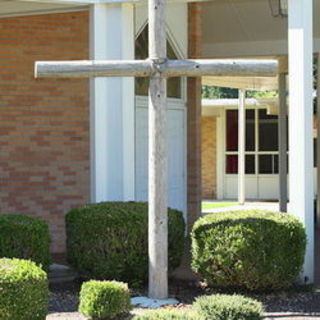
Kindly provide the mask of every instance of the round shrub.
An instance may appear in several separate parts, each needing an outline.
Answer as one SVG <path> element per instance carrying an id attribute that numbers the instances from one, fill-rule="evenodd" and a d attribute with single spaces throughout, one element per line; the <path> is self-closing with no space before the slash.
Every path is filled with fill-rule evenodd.
<path id="1" fill-rule="evenodd" d="M 292 215 L 285 213 L 258 211 L 242 211 L 215 213 L 203 217 L 195 223 L 192 233 L 192 253 L 193 257 L 192 268 L 197 272 L 207 281 L 209 285 L 221 287 L 240 287 L 251 290 L 279 289 L 287 287 L 296 279 L 303 266 L 306 243 L 306 236 L 304 228 L 300 221 Z"/>
<path id="2" fill-rule="evenodd" d="M 32 261 L 16 259 L 10 259 L 4 258 L 0 260 L 0 320 L 43 320 L 46 318 L 47 310 L 48 288 L 46 273 Z"/>
<path id="3" fill-rule="evenodd" d="M 37 218 L 24 215 L 8 214 L 0 214 L 0 257 L 25 259 L 34 261 L 37 265 L 41 265 L 46 271 L 49 267 L 50 263 L 50 253 L 49 249 L 50 241 L 48 226 L 45 222 Z"/>
<path id="4" fill-rule="evenodd" d="M 127 284 L 121 282 L 111 281 L 95 281 L 94 280 L 83 283 L 80 294 L 80 300 L 79 311 L 85 315 L 90 317 L 95 320 L 106 319 L 112 319 L 121 315 L 128 313 L 131 309 L 130 299 L 130 295 Z"/>
<path id="5" fill-rule="evenodd" d="M 124 202 L 104 202 L 106 203 L 92 204 L 71 210 L 66 216 L 67 244 L 68 257 L 70 264 L 84 276 L 93 279 L 113 279 L 123 281 L 134 285 L 146 280 L 148 276 L 148 208 L 146 203 Z M 181 212 L 169 209 L 168 219 L 169 239 L 169 268 L 173 269 L 179 265 L 182 257 L 184 242 L 184 220 Z"/>
<path id="6" fill-rule="evenodd" d="M 132 320 L 200 320 L 200 317 L 194 312 L 178 310 L 168 310 L 164 309 L 162 310 L 150 311 L 140 315 L 135 316 Z"/>
<path id="7" fill-rule="evenodd" d="M 204 296 L 199 298 L 195 301 L 193 305 L 203 320 L 209 320 L 213 319 L 218 320 L 258 320 L 262 319 L 263 307 L 261 303 L 255 300 L 239 295 L 224 295 L 216 294 L 218 295 Z"/>

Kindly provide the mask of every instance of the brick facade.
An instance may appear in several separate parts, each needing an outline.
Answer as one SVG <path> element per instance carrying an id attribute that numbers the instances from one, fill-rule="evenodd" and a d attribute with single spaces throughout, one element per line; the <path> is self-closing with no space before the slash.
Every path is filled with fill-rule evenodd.
<path id="1" fill-rule="evenodd" d="M 49 223 L 52 240 L 52 252 L 62 254 L 65 250 L 65 236 L 64 215 L 70 208 L 89 202 L 89 89 L 87 80 L 66 79 L 62 80 L 46 79 L 34 79 L 34 62 L 38 60 L 60 60 L 87 59 L 89 54 L 88 11 L 7 18 L 0 19 L 0 142 L 1 149 L 0 166 L 0 213 L 20 213 L 42 218 Z M 188 83 L 188 201 L 189 228 L 200 214 L 201 202 L 201 80 L 197 78 L 189 78 Z M 189 4 L 189 58 L 201 57 L 201 4 Z"/>
<path id="2" fill-rule="evenodd" d="M 64 213 L 70 208 L 88 201 L 89 189 L 89 111 L 88 82 L 84 80 L 34 80 L 34 64 L 35 60 L 84 59 L 88 58 L 88 12 L 79 12 L 0 19 L 0 144 L 1 148 L 0 167 L 0 204 L 0 213 L 18 213 L 40 217 L 49 222 L 52 239 L 52 250 L 57 253 L 65 251 Z"/>
<path id="3" fill-rule="evenodd" d="M 217 179 L 216 174 L 216 126 L 216 117 L 212 116 L 202 116 L 202 125 L 201 144 L 202 164 L 201 168 L 202 182 L 202 199 L 212 199 L 216 198 Z"/>
<path id="4" fill-rule="evenodd" d="M 187 115 L 188 119 L 187 136 L 187 159 L 188 177 L 187 181 L 188 203 L 188 226 L 190 230 L 195 220 L 200 216 L 201 210 L 201 78 L 189 78 L 187 86 L 188 96 L 188 107 Z M 190 3 L 188 6 L 188 44 L 189 58 L 201 58 L 202 49 L 201 45 L 202 41 L 201 11 L 202 7 L 200 3 Z"/>

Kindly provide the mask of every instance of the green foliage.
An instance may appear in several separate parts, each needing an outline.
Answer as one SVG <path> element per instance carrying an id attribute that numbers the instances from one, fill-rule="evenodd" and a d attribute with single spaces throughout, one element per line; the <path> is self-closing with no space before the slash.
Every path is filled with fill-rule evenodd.
<path id="1" fill-rule="evenodd" d="M 202 98 L 211 99 L 225 99 L 229 98 L 230 99 L 234 98 L 238 98 L 238 89 L 220 87 L 204 85 L 202 87 Z"/>
<path id="2" fill-rule="evenodd" d="M 224 295 L 216 294 L 218 295 L 205 296 L 198 298 L 193 305 L 198 312 L 201 317 L 205 320 L 212 320 L 210 319 L 219 320 L 260 320 L 263 312 L 263 307 L 261 303 L 255 300 L 239 295 Z"/>
<path id="3" fill-rule="evenodd" d="M 68 258 L 73 267 L 79 271 L 82 275 L 92 279 L 113 279 L 123 281 L 134 285 L 146 280 L 148 276 L 148 208 L 146 203 L 126 202 L 104 202 L 106 203 L 92 204 L 71 210 L 66 217 L 67 242 Z M 184 240 L 184 220 L 181 212 L 169 209 L 168 219 L 169 239 L 169 268 L 173 269 L 179 266 L 183 252 Z"/>
<path id="4" fill-rule="evenodd" d="M 32 261 L 2 258 L 4 259 L 0 259 L 0 320 L 43 320 L 46 318 L 47 310 L 48 288 L 46 273 Z"/>
<path id="5" fill-rule="evenodd" d="M 127 284 L 121 282 L 111 281 L 96 281 L 92 280 L 87 282 L 83 283 L 80 294 L 80 300 L 79 311 L 85 315 L 90 317 L 95 320 L 112 319 L 121 315 L 128 313 L 131 309 L 130 299 L 130 295 L 129 290 Z"/>
<path id="6" fill-rule="evenodd" d="M 202 98 L 211 99 L 234 99 L 238 98 L 238 89 L 212 86 L 211 86 L 206 85 L 202 86 Z M 278 93 L 276 90 L 257 91 L 253 90 L 247 90 L 246 93 L 246 97 L 249 98 L 272 98 L 277 97 Z"/>
<path id="7" fill-rule="evenodd" d="M 50 238 L 47 224 L 43 221 L 37 218 L 24 215 L 8 214 L 2 214 L 0 217 L 0 257 L 25 259 L 27 260 L 31 260 L 42 266 L 46 271 L 50 264 L 50 252 L 49 250 Z"/>
<path id="8" fill-rule="evenodd" d="M 162 310 L 150 311 L 145 313 L 141 315 L 138 315 L 133 318 L 133 320 L 200 320 L 200 317 L 194 312 L 178 310 L 168 310 L 164 309 Z"/>
<path id="9" fill-rule="evenodd" d="M 221 287 L 239 287 L 251 290 L 263 290 L 284 288 L 290 286 L 300 273 L 303 264 L 306 244 L 306 236 L 304 228 L 300 221 L 290 214 L 254 210 L 252 211 L 241 211 L 217 213 L 204 216 L 195 223 L 192 233 L 192 253 L 193 257 L 192 266 L 195 271 L 202 275 L 209 285 Z"/>

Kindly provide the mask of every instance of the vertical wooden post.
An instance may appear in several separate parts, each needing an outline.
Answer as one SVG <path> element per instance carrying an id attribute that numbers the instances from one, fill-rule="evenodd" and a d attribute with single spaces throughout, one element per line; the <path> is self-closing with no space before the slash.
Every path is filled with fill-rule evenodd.
<path id="1" fill-rule="evenodd" d="M 286 73 L 279 73 L 279 111 L 278 124 L 279 158 L 279 210 L 282 212 L 287 212 L 287 112 L 286 89 Z"/>
<path id="2" fill-rule="evenodd" d="M 164 299 L 168 297 L 168 278 L 167 280 L 168 250 L 167 187 L 167 149 L 166 126 L 166 79 L 162 76 L 161 72 L 158 72 L 150 78 L 149 97 L 149 297 L 155 299 Z M 160 63 L 166 61 L 166 35 L 165 12 L 165 0 L 149 0 L 149 60 Z"/>
<path id="3" fill-rule="evenodd" d="M 245 202 L 245 150 L 246 130 L 246 126 L 245 103 L 245 97 L 246 91 L 241 89 L 239 91 L 239 99 L 238 122 L 238 203 L 243 206 Z"/>

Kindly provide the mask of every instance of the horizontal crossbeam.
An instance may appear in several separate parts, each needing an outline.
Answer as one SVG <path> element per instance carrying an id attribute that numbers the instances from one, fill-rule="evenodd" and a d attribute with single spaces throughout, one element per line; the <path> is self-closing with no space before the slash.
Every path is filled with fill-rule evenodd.
<path id="1" fill-rule="evenodd" d="M 209 76 L 217 76 L 268 77 L 273 77 L 277 75 L 278 71 L 278 62 L 275 60 L 232 60 L 228 59 L 220 60 L 206 60 L 169 60 L 159 63 L 149 60 L 117 60 L 95 61 L 62 61 L 36 62 L 35 76 L 41 78 L 81 78 L 104 77 L 149 77 L 159 72 L 165 77 L 177 77 L 184 76 L 188 77 Z"/>

